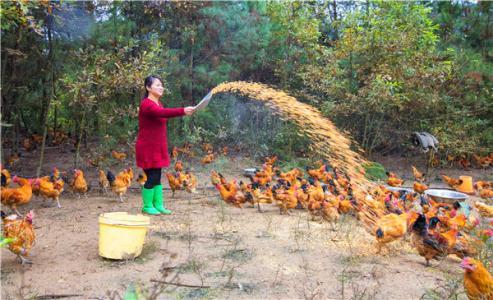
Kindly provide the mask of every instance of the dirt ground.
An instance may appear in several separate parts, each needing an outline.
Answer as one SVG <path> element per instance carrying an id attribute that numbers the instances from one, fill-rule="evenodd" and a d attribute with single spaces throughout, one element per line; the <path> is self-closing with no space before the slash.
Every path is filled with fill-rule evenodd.
<path id="1" fill-rule="evenodd" d="M 432 267 L 424 267 L 424 261 L 404 241 L 393 244 L 391 254 L 386 256 L 374 255 L 373 237 L 364 231 L 353 217 L 345 216 L 334 231 L 326 223 L 312 222 L 306 212 L 297 209 L 288 216 L 281 216 L 276 206 L 264 205 L 262 214 L 253 208 L 238 209 L 224 205 L 210 184 L 208 175 L 211 168 L 222 171 L 228 178 L 234 177 L 241 179 L 242 169 L 254 165 L 248 158 L 223 158 L 206 167 L 193 164 L 200 181 L 198 195 L 178 191 L 173 199 L 169 190 L 165 190 L 165 197 L 173 215 L 152 217 L 152 227 L 148 233 L 142 255 L 136 259 L 120 261 L 107 260 L 98 256 L 98 217 L 101 213 L 117 211 L 139 213 L 142 205 L 136 183 L 124 203 L 119 203 L 113 194 L 103 195 L 94 187 L 85 200 L 65 192 L 61 198 L 62 209 L 58 209 L 54 203 L 44 204 L 41 199 L 33 199 L 30 205 L 21 208 L 22 213 L 34 208 L 35 216 L 36 243 L 30 255 L 33 265 L 21 266 L 16 256 L 2 248 L 1 267 L 2 299 L 50 299 L 50 295 L 77 295 L 66 299 L 118 299 L 132 287 L 145 294 L 159 294 L 158 299 L 198 299 L 207 298 L 240 299 L 264 298 L 273 299 L 301 298 L 322 299 L 411 299 L 430 298 L 433 291 L 441 295 L 459 293 L 459 299 L 465 299 L 460 281 L 462 272 L 456 259 L 450 257 L 439 263 L 435 262 Z M 56 164 L 63 170 L 63 165 L 69 165 L 71 157 L 53 151 L 47 154 L 46 173 Z M 413 161 L 379 157 L 378 160 L 391 170 L 406 170 Z M 25 157 L 20 172 L 24 176 L 33 175 L 36 163 Z M 476 178 L 492 178 L 491 170 L 471 170 Z M 96 169 L 86 167 L 90 183 L 96 187 Z M 205 286 L 204 288 L 182 287 L 150 281 L 152 280 L 171 281 L 182 285 Z M 469 173 L 446 169 L 447 174 Z M 126 165 L 118 165 L 110 169 L 119 170 Z"/>

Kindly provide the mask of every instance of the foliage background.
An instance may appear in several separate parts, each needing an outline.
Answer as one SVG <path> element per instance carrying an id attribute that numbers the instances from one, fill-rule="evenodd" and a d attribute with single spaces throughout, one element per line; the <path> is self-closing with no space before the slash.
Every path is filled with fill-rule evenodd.
<path id="1" fill-rule="evenodd" d="M 340 128 L 349 132 L 370 157 L 375 153 L 402 152 L 409 147 L 409 136 L 414 131 L 429 131 L 438 138 L 443 153 L 456 154 L 487 153 L 493 151 L 493 46 L 493 2 L 443 1 L 399 2 L 376 1 L 210 2 L 150 1 L 143 2 L 67 1 L 18 1 L 1 1 L 1 81 L 1 122 L 13 125 L 2 129 L 3 147 L 17 152 L 23 136 L 46 131 L 49 144 L 55 131 L 65 131 L 76 144 L 96 142 L 104 151 L 115 148 L 131 148 L 137 132 L 137 108 L 143 93 L 143 78 L 150 74 L 162 76 L 166 87 L 165 104 L 171 107 L 193 105 L 213 87 L 225 81 L 243 80 L 271 84 L 318 108 Z M 241 144 L 244 150 L 256 156 L 276 153 L 288 159 L 305 156 L 307 140 L 299 136 L 293 124 L 278 120 L 261 107 L 230 95 L 214 99 L 212 106 L 190 118 L 173 119 L 168 126 L 172 144 L 208 141 L 218 145 Z"/>

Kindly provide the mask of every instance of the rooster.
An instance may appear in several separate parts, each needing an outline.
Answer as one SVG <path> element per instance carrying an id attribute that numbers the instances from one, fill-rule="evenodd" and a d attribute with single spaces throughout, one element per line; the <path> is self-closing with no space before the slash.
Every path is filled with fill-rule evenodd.
<path id="1" fill-rule="evenodd" d="M 70 185 L 73 191 L 78 194 L 79 199 L 82 194 L 85 198 L 87 198 L 88 185 L 87 184 L 86 180 L 85 180 L 83 171 L 79 170 L 80 169 L 75 169 L 74 172 L 74 177 L 71 182 Z"/>
<path id="2" fill-rule="evenodd" d="M 8 206 L 20 216 L 21 215 L 17 209 L 17 206 L 24 205 L 30 202 L 32 197 L 32 180 L 27 179 L 14 176 L 13 181 L 21 186 L 18 188 L 2 188 L 1 191 L 1 196 L 0 196 L 2 204 Z"/>
<path id="3" fill-rule="evenodd" d="M 110 186 L 110 184 L 108 180 L 106 175 L 103 170 L 99 170 L 98 173 L 98 182 L 100 187 L 104 194 L 106 194 L 108 189 Z"/>
<path id="4" fill-rule="evenodd" d="M 177 174 L 175 175 L 169 172 L 165 173 L 165 174 L 168 180 L 169 185 L 172 192 L 172 197 L 174 197 L 175 191 L 184 189 L 183 188 L 183 186 L 179 179 L 179 174 Z"/>
<path id="5" fill-rule="evenodd" d="M 32 210 L 22 219 L 18 219 L 16 215 L 6 216 L 3 212 L 1 212 L 3 223 L 3 235 L 5 238 L 12 239 L 12 243 L 9 243 L 8 247 L 10 251 L 18 256 L 22 264 L 31 263 L 27 258 L 35 240 L 35 235 L 33 227 L 33 222 L 34 214 Z"/>
<path id="6" fill-rule="evenodd" d="M 195 175 L 191 173 L 191 172 L 188 168 L 185 173 L 186 179 L 183 181 L 183 185 L 186 191 L 190 193 L 197 193 L 196 189 L 197 183 L 197 179 Z"/>
<path id="7" fill-rule="evenodd" d="M 130 186 L 131 182 L 131 178 L 129 173 L 127 172 L 120 173 L 115 178 L 115 175 L 110 171 L 108 171 L 106 176 L 112 190 L 119 198 L 120 202 L 123 202 L 123 195 L 125 195 L 129 186 Z"/>

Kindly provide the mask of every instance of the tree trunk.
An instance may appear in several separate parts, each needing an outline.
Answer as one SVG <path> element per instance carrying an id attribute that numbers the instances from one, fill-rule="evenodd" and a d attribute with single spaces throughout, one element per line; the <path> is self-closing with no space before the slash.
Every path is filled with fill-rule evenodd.
<path id="1" fill-rule="evenodd" d="M 81 119 L 80 124 L 78 131 L 76 147 L 75 151 L 75 155 L 74 168 L 78 169 L 78 165 L 79 157 L 80 147 L 82 136 L 84 130 L 84 126 L 86 114 L 86 110 L 88 110 L 84 107 Z"/>
<path id="2" fill-rule="evenodd" d="M 40 153 L 39 165 L 36 173 L 36 177 L 39 177 L 42 169 L 44 158 L 44 153 L 46 142 L 47 131 L 48 123 L 48 113 L 50 106 L 51 100 L 55 95 L 55 77 L 53 45 L 53 37 L 52 33 L 53 17 L 51 14 L 51 9 L 48 9 L 49 13 L 47 17 L 48 36 L 49 48 L 49 57 L 51 68 L 51 92 L 46 100 L 46 106 L 44 107 L 41 125 L 43 129 L 43 136 L 41 148 Z"/>

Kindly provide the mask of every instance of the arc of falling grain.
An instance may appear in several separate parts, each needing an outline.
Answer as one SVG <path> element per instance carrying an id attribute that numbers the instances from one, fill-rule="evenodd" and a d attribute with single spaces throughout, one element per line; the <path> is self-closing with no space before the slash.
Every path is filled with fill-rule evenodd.
<path id="1" fill-rule="evenodd" d="M 333 167 L 337 167 L 351 177 L 351 181 L 362 188 L 371 186 L 362 173 L 362 164 L 367 162 L 361 155 L 351 150 L 351 139 L 339 131 L 331 121 L 323 116 L 319 110 L 307 104 L 298 101 L 293 97 L 283 92 L 270 87 L 264 84 L 237 81 L 224 83 L 219 85 L 212 90 L 212 94 L 225 93 L 235 93 L 249 98 L 255 100 L 261 101 L 276 114 L 280 115 L 281 119 L 288 119 L 294 121 L 300 128 L 313 142 L 313 150 L 323 157 L 327 159 Z"/>

